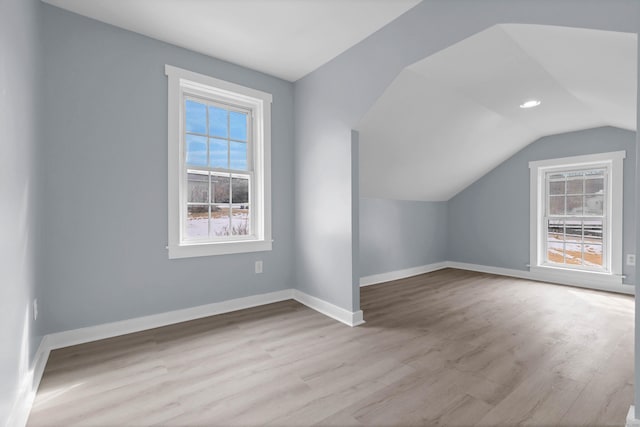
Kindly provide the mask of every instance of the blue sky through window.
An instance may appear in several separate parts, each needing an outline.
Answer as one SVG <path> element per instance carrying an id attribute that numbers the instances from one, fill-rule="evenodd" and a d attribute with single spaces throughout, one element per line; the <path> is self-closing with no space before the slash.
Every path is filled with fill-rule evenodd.
<path id="1" fill-rule="evenodd" d="M 244 113 L 234 112 L 230 112 L 229 122 L 230 122 L 231 139 L 246 141 L 247 139 L 247 115 Z"/>
<path id="2" fill-rule="evenodd" d="M 194 133 L 205 134 L 206 132 L 206 109 L 205 105 L 195 102 L 196 101 L 186 100 L 186 131 Z"/>
<path id="3" fill-rule="evenodd" d="M 227 138 L 228 134 L 227 123 L 227 117 L 228 111 L 224 109 L 216 107 L 211 106 L 209 109 L 209 134 L 216 137 Z"/>
<path id="4" fill-rule="evenodd" d="M 247 160 L 248 150 L 247 146 L 248 134 L 248 117 L 247 113 L 232 111 L 216 106 L 211 106 L 192 100 L 185 100 L 186 163 L 196 166 L 208 166 L 218 168 L 227 168 L 237 170 L 248 170 Z"/>
<path id="5" fill-rule="evenodd" d="M 228 168 L 228 144 L 227 140 L 210 138 L 210 166 L 215 167 L 224 168 Z"/>
<path id="6" fill-rule="evenodd" d="M 247 143 L 230 141 L 230 168 L 240 170 L 247 170 Z"/>
<path id="7" fill-rule="evenodd" d="M 201 136 L 186 134 L 186 150 L 187 148 L 186 162 L 189 164 L 201 166 L 207 166 L 207 160 L 206 156 L 207 152 L 207 138 Z"/>

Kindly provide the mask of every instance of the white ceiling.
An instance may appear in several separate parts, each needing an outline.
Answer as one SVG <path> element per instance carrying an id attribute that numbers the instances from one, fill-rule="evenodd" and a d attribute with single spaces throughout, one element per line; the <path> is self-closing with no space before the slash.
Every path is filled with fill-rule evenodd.
<path id="1" fill-rule="evenodd" d="M 384 26 L 417 4 L 420 0 L 166 0 L 42 0 L 47 3 L 122 28 L 291 81 L 299 79 L 322 65 Z"/>
<path id="2" fill-rule="evenodd" d="M 509 24 L 492 27 L 412 65 L 403 70 L 356 127 L 360 133 L 360 174 L 362 196 L 410 200 L 444 201 L 449 199 L 534 140 L 547 135 L 607 125 L 636 130 L 636 35 L 583 29 L 534 25 Z M 538 107 L 524 111 L 518 105 L 529 99 L 539 99 L 543 103 Z"/>

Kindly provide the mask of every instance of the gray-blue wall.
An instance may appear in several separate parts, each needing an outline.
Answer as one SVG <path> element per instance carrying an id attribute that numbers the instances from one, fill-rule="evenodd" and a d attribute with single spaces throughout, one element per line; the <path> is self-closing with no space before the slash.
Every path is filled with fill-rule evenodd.
<path id="1" fill-rule="evenodd" d="M 0 425 L 5 425 L 31 364 L 31 357 L 38 343 L 32 321 L 31 302 L 35 294 L 35 264 L 36 260 L 35 239 L 38 229 L 36 220 L 38 185 L 37 162 L 38 154 L 40 117 L 39 113 L 41 70 L 40 63 L 39 24 L 39 0 L 3 0 L 0 5 L 0 220 Z"/>
<path id="2" fill-rule="evenodd" d="M 285 81 L 120 29 L 43 4 L 44 67 L 46 71 L 44 137 L 41 145 L 44 159 L 43 237 L 41 331 L 45 334 L 279 290 L 293 287 L 293 85 Z M 167 256 L 167 81 L 164 72 L 165 63 L 272 93 L 272 163 L 273 251 L 245 254 L 171 260 Z M 254 274 L 255 260 L 264 260 L 264 274 Z"/>
<path id="3" fill-rule="evenodd" d="M 353 296 L 358 283 L 354 280 L 353 268 L 358 261 L 353 254 L 353 215 L 351 130 L 403 68 L 491 26 L 500 23 L 524 23 L 569 26 L 637 33 L 640 29 L 640 3 L 635 0 L 590 1 L 576 0 L 552 1 L 528 0 L 458 0 L 454 1 L 425 0 L 385 27 L 295 83 L 296 127 L 295 179 L 296 239 L 296 283 L 304 291 L 350 310 L 359 308 Z"/>
<path id="4" fill-rule="evenodd" d="M 541 138 L 523 149 L 462 191 L 448 202 L 449 232 L 449 260 L 468 263 L 521 270 L 528 270 L 526 266 L 529 262 L 529 240 L 530 206 L 529 194 L 530 180 L 528 163 L 531 161 L 597 153 L 625 150 L 624 171 L 623 253 L 635 253 L 635 178 L 636 136 L 635 132 L 609 127 L 603 127 Z M 625 265 L 623 271 L 626 276 L 625 283 L 635 283 L 635 269 Z"/>
<path id="5" fill-rule="evenodd" d="M 52 164 L 46 167 L 47 203 L 61 203 L 47 211 L 46 261 L 44 265 L 48 306 L 45 313 L 51 323 L 44 330 L 58 330 L 218 300 L 275 288 L 290 277 L 286 266 L 295 265 L 295 285 L 306 292 L 348 309 L 358 309 L 354 264 L 357 260 L 353 237 L 355 224 L 353 158 L 350 131 L 396 75 L 406 66 L 497 23 L 527 23 L 571 26 L 638 33 L 640 26 L 640 4 L 635 0 L 609 0 L 605 1 L 475 0 L 425 0 L 399 19 L 295 84 L 295 179 L 273 185 L 287 191 L 295 180 L 295 214 L 288 215 L 292 210 L 291 198 L 274 195 L 274 234 L 277 246 L 265 265 L 267 280 L 258 280 L 250 274 L 254 255 L 185 261 L 173 265 L 166 260 L 163 248 L 166 241 L 166 196 L 159 183 L 166 180 L 165 169 L 155 163 L 139 165 L 150 156 L 165 156 L 163 127 L 165 118 L 157 119 L 166 102 L 164 85 L 160 85 L 159 69 L 169 57 L 182 66 L 241 83 L 260 81 L 258 88 L 269 91 L 269 85 L 289 86 L 261 75 L 82 19 L 47 10 L 46 28 L 48 73 L 51 68 L 54 91 L 45 98 L 46 106 L 54 110 L 44 129 L 54 131 L 53 142 L 45 141 Z M 80 194 L 79 210 L 71 208 L 73 191 L 64 192 L 58 185 L 75 190 L 98 190 L 96 195 Z M 295 252 L 286 247 L 292 236 L 287 226 L 295 219 Z M 70 159 L 63 159 L 66 152 L 86 146 L 89 150 L 84 155 L 72 154 Z M 136 192 L 126 188 L 134 178 L 144 190 Z M 80 176 L 84 181 L 97 174 L 94 185 L 73 182 Z M 92 166 L 72 162 L 94 158 L 97 163 Z M 80 210 L 88 215 L 71 220 L 68 215 Z M 72 120 L 77 117 L 91 119 L 85 127 Z M 57 108 L 72 110 L 66 122 Z M 248 269 L 246 274 L 230 275 L 234 268 Z M 281 261 L 296 253 L 293 264 Z M 93 218 L 102 220 L 103 225 L 95 228 Z M 149 221 L 147 210 L 158 214 Z M 291 178 L 286 164 L 284 172 L 278 172 Z M 130 115 L 140 115 L 140 125 Z M 282 161 L 289 154 L 279 154 Z"/>
<path id="6" fill-rule="evenodd" d="M 39 332 L 49 333 L 296 286 L 309 293 L 349 309 L 358 309 L 355 267 L 358 251 L 354 239 L 358 213 L 354 150 L 351 130 L 396 75 L 406 66 L 496 23 L 514 22 L 563 25 L 631 32 L 640 30 L 640 4 L 635 0 L 541 2 L 537 0 L 457 0 L 454 7 L 450 1 L 426 0 L 388 26 L 295 84 L 296 117 L 294 122 L 293 87 L 290 83 L 121 30 L 30 0 L 6 0 L 0 3 L 1 65 L 0 69 L 1 193 L 4 211 L 0 221 L 3 260 L 0 322 L 11 327 L 0 329 L 3 346 L 0 355 L 0 414 L 5 414 L 20 377 L 15 373 L 28 359 L 23 343 L 38 342 L 29 325 L 29 302 L 36 292 L 41 302 Z M 167 221 L 166 166 L 166 78 L 163 71 L 165 62 L 273 93 L 273 186 L 274 248 L 273 252 L 169 261 L 166 255 Z M 39 66 L 38 9 L 42 9 L 43 75 Z M 265 274 L 253 275 L 253 261 L 263 258 Z M 32 243 L 41 223 L 44 232 L 35 255 Z M 33 165 L 41 164 L 41 181 Z M 45 114 L 38 118 L 38 108 L 43 106 Z M 290 126 L 295 122 L 295 142 Z M 34 274 L 39 286 L 34 293 Z M 43 182 L 41 192 L 34 182 Z M 44 93 L 38 88 L 45 81 Z"/>
<path id="7" fill-rule="evenodd" d="M 368 198 L 360 198 L 360 250 L 359 265 L 361 277 L 446 261 L 448 244 L 447 227 L 447 202 L 406 201 Z"/>

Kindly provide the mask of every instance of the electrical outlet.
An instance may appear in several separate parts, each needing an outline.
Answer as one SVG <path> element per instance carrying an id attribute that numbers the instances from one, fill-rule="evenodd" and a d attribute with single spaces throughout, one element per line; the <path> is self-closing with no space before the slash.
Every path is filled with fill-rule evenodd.
<path id="1" fill-rule="evenodd" d="M 635 254 L 627 254 L 626 257 L 626 264 L 629 266 L 635 266 L 636 260 Z"/>
<path id="2" fill-rule="evenodd" d="M 262 273 L 263 271 L 263 261 L 260 260 L 255 262 L 255 273 L 258 274 Z"/>
<path id="3" fill-rule="evenodd" d="M 38 303 L 37 299 L 34 299 L 33 302 L 33 315 L 34 321 L 37 320 L 38 314 Z"/>

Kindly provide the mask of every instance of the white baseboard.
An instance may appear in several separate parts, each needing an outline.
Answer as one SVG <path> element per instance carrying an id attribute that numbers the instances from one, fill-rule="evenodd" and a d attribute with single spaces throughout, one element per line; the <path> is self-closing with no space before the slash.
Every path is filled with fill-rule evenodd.
<path id="1" fill-rule="evenodd" d="M 197 319 L 277 302 L 293 299 L 321 313 L 350 326 L 355 326 L 364 322 L 362 311 L 352 312 L 295 289 L 287 289 L 279 291 L 240 298 L 147 316 L 55 333 L 46 336 L 47 344 L 50 350 L 118 336 Z"/>
<path id="2" fill-rule="evenodd" d="M 488 266 L 467 263 L 447 261 L 447 267 L 478 272 L 486 273 L 523 279 L 571 286 L 590 289 L 634 295 L 635 293 L 635 286 L 626 284 L 614 284 L 600 283 L 594 280 L 590 282 L 585 280 L 576 281 L 561 274 L 541 274 L 530 271 Z"/>
<path id="3" fill-rule="evenodd" d="M 293 298 L 292 289 L 287 289 L 279 291 L 240 298 L 157 314 L 71 330 L 48 335 L 49 345 L 51 349 L 66 347 L 74 345 L 151 329 L 210 316 L 282 301 Z"/>
<path id="4" fill-rule="evenodd" d="M 32 390 L 27 386 L 31 382 L 29 378 L 24 378 L 16 396 L 8 418 L 6 421 L 6 427 L 21 427 L 26 425 L 34 399 L 30 396 Z"/>
<path id="5" fill-rule="evenodd" d="M 24 378 L 7 426 L 25 426 L 51 350 L 159 327 L 272 303 L 293 299 L 312 309 L 352 327 L 365 323 L 362 310 L 353 312 L 295 289 L 287 289 L 279 291 L 257 295 L 136 318 L 51 334 L 44 336 L 36 353 L 34 367 Z M 363 277 L 360 280 L 360 285 L 365 286 L 422 274 L 446 268 L 454 268 L 532 280 L 544 281 L 579 286 L 574 283 L 542 279 L 527 271 L 456 262 L 446 261 L 438 263 Z M 589 288 L 623 293 L 634 294 L 635 288 L 632 284 L 614 288 L 603 286 L 581 286 Z M 627 426 L 640 427 L 640 422 L 631 425 L 628 417 Z"/>
<path id="6" fill-rule="evenodd" d="M 511 277 L 526 279 L 530 280 L 534 280 L 531 275 L 528 271 L 512 269 L 497 267 L 481 265 L 450 261 L 446 262 L 448 268 L 452 268 L 457 269 L 478 272 L 492 274 Z"/>
<path id="7" fill-rule="evenodd" d="M 42 340 L 36 353 L 34 365 L 31 371 L 26 374 L 16 398 L 7 426 L 12 427 L 22 427 L 26 425 L 51 350 L 146 330 L 192 320 L 282 301 L 293 299 L 314 310 L 350 326 L 356 326 L 364 323 L 362 310 L 351 312 L 328 302 L 294 289 L 286 289 L 279 291 L 246 297 L 157 314 L 46 335 Z"/>
<path id="8" fill-rule="evenodd" d="M 34 357 L 34 366 L 26 373 L 22 379 L 20 388 L 17 395 L 14 405 L 7 423 L 7 427 L 21 427 L 26 425 L 44 370 L 47 361 L 49 356 L 50 350 L 48 346 L 46 336 L 41 341 Z"/>
<path id="9" fill-rule="evenodd" d="M 640 427 L 640 419 L 635 418 L 635 409 L 633 405 L 630 406 L 630 407 L 627 415 L 625 427 Z"/>
<path id="10" fill-rule="evenodd" d="M 49 340 L 48 336 L 44 336 L 42 339 L 35 356 L 35 359 L 33 371 L 32 386 L 33 397 L 34 399 L 43 375 L 50 354 L 51 348 L 49 344 Z M 30 408 L 32 401 L 29 405 Z"/>
<path id="11" fill-rule="evenodd" d="M 22 427 L 26 425 L 34 399 L 31 395 L 32 393 L 32 389 L 29 385 L 32 383 L 31 378 L 33 377 L 32 373 L 28 373 L 21 381 L 21 384 L 15 398 L 6 423 L 6 427 Z"/>
<path id="12" fill-rule="evenodd" d="M 37 351 L 33 368 L 23 379 L 16 401 L 7 425 L 11 427 L 21 427 L 26 425 L 49 355 L 51 350 L 108 338 L 196 319 L 291 299 L 293 298 L 293 289 L 284 290 L 241 298 L 158 314 L 55 333 L 44 336 Z"/>
<path id="13" fill-rule="evenodd" d="M 383 273 L 366 276 L 360 278 L 360 286 L 362 287 L 395 280 L 414 276 L 439 270 L 447 267 L 447 261 L 420 266 Z"/>
<path id="14" fill-rule="evenodd" d="M 349 326 L 357 326 L 364 323 L 362 310 L 354 311 L 356 312 L 349 311 L 323 300 L 298 290 L 293 290 L 293 298 L 297 301 L 325 315 L 341 322 Z"/>
<path id="15" fill-rule="evenodd" d="M 635 293 L 635 286 L 626 284 L 610 284 L 597 280 L 590 281 L 584 280 L 577 281 L 560 274 L 539 274 L 535 272 L 482 265 L 451 261 L 445 261 L 437 263 L 362 277 L 360 280 L 360 286 L 362 287 L 418 275 L 446 268 L 452 268 L 498 275 L 571 286 L 634 295 Z"/>

